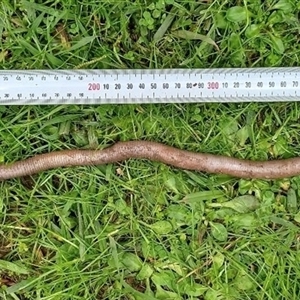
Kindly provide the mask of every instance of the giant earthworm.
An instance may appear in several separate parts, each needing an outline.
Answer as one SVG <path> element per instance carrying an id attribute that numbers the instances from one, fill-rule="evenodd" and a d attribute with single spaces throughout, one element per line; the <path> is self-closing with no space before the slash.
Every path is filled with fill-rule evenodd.
<path id="1" fill-rule="evenodd" d="M 199 153 L 180 149 L 160 143 L 149 141 L 129 141 L 125 142 L 119 142 L 102 150 L 64 150 L 41 154 L 36 155 L 27 159 L 18 161 L 8 164 L 0 164 L 0 180 L 4 180 L 31 175 L 44 171 L 60 167 L 83 166 L 94 166 L 120 162 L 130 159 L 146 159 L 153 161 L 160 162 L 177 168 L 217 174 L 226 174 L 233 177 L 250 179 L 254 178 L 259 179 L 272 179 L 285 178 L 300 175 L 300 157 L 265 161 L 255 161 L 236 158 L 227 156 L 204 153 Z"/>

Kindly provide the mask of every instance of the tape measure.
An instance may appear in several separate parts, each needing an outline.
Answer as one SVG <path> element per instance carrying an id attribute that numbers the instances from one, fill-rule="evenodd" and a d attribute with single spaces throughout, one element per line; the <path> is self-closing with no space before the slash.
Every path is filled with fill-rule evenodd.
<path id="1" fill-rule="evenodd" d="M 85 104 L 101 104 L 168 103 L 236 102 L 287 101 L 300 101 L 300 67 L 294 67 L 288 68 L 282 67 L 280 68 L 232 68 L 210 69 L 151 69 L 143 70 L 137 69 L 123 70 L 16 70 L 0 71 L 0 105 L 32 105 Z"/>

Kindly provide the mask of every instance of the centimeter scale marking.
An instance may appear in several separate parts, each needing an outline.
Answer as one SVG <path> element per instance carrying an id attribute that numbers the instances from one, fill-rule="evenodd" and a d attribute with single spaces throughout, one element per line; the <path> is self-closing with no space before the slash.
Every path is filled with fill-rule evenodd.
<path id="1" fill-rule="evenodd" d="M 251 102 L 300 101 L 300 67 L 282 67 L 280 68 L 232 68 L 210 69 L 183 69 L 109 70 L 0 70 L 0 105 L 31 105 L 84 104 L 102 104 L 169 103 L 238 102 Z"/>

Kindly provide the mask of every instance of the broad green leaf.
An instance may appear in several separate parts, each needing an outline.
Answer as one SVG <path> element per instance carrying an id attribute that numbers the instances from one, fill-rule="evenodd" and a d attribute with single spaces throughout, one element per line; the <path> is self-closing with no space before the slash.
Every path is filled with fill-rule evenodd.
<path id="1" fill-rule="evenodd" d="M 144 264 L 146 265 L 143 265 L 140 271 L 137 275 L 136 278 L 138 280 L 142 280 L 150 278 L 153 273 L 154 270 L 153 269 L 149 264 Z"/>
<path id="2" fill-rule="evenodd" d="M 296 193 L 294 189 L 290 188 L 288 191 L 287 196 L 287 210 L 291 213 L 296 213 L 297 211 L 297 198 Z"/>
<path id="3" fill-rule="evenodd" d="M 0 270 L 5 270 L 18 274 L 29 274 L 29 270 L 24 266 L 20 265 L 22 264 L 10 262 L 5 260 L 0 260 Z"/>
<path id="4" fill-rule="evenodd" d="M 259 36 L 260 34 L 260 29 L 261 29 L 259 25 L 255 24 L 250 24 L 252 25 L 248 26 L 245 32 L 246 37 L 249 38 L 254 38 Z"/>
<path id="5" fill-rule="evenodd" d="M 300 212 L 299 212 L 294 216 L 294 220 L 298 223 L 300 223 Z"/>
<path id="6" fill-rule="evenodd" d="M 293 11 L 293 7 L 290 0 L 280 0 L 278 1 L 279 2 L 275 1 L 275 5 L 270 9 L 276 9 L 284 11 L 286 13 Z"/>
<path id="7" fill-rule="evenodd" d="M 187 40 L 200 40 L 207 43 L 213 45 L 218 51 L 219 49 L 219 48 L 217 44 L 209 37 L 201 34 L 185 30 L 180 30 L 172 32 L 173 35 L 179 38 L 181 38 Z"/>
<path id="8" fill-rule="evenodd" d="M 217 300 L 224 299 L 224 298 L 221 291 L 220 290 L 216 290 L 211 288 L 206 292 L 205 297 L 204 299 L 207 300 Z"/>
<path id="9" fill-rule="evenodd" d="M 226 17 L 229 21 L 234 22 L 241 22 L 246 20 L 247 18 L 247 13 L 248 13 L 246 8 L 244 7 L 239 6 L 236 6 L 232 7 L 227 10 Z"/>
<path id="10" fill-rule="evenodd" d="M 216 27 L 220 28 L 224 28 L 222 29 L 226 28 L 228 22 L 227 21 L 224 17 L 224 15 L 220 13 L 219 13 L 215 15 L 215 21 Z"/>
<path id="11" fill-rule="evenodd" d="M 207 291 L 208 287 L 200 284 L 195 283 L 191 283 L 189 284 L 185 283 L 183 290 L 186 295 L 194 297 L 199 297 L 201 296 Z"/>
<path id="12" fill-rule="evenodd" d="M 150 20 L 151 23 L 153 21 L 151 13 L 149 11 L 145 11 L 143 12 L 143 16 L 146 20 Z"/>
<path id="13" fill-rule="evenodd" d="M 166 221 L 159 221 L 150 225 L 151 228 L 158 234 L 167 234 L 172 231 L 172 224 L 170 222 Z"/>
<path id="14" fill-rule="evenodd" d="M 174 192 L 178 194 L 179 192 L 177 188 L 177 185 L 175 177 L 170 177 L 165 183 L 166 186 Z"/>
<path id="15" fill-rule="evenodd" d="M 228 234 L 227 230 L 224 225 L 220 223 L 216 223 L 210 222 L 211 232 L 214 238 L 219 241 L 223 241 L 223 242 L 227 240 L 228 236 Z"/>
<path id="16" fill-rule="evenodd" d="M 272 42 L 271 45 L 277 53 L 282 54 L 284 53 L 285 49 L 285 47 L 281 38 L 275 36 L 271 34 L 269 34 L 271 41 Z"/>
<path id="17" fill-rule="evenodd" d="M 142 263 L 139 257 L 136 255 L 132 253 L 125 253 L 122 259 L 122 263 L 131 271 L 133 272 L 138 271 L 141 269 L 142 265 Z"/>
<path id="18" fill-rule="evenodd" d="M 151 279 L 154 283 L 155 285 L 160 286 L 166 286 L 171 289 L 173 288 L 173 283 L 175 279 L 174 273 L 166 271 L 161 271 L 163 272 L 156 272 L 152 275 Z"/>
<path id="19" fill-rule="evenodd" d="M 276 24 L 285 22 L 286 20 L 285 21 L 286 16 L 285 16 L 284 12 L 276 10 L 269 16 L 268 21 L 269 26 L 273 26 L 272 27 Z"/>
<path id="20" fill-rule="evenodd" d="M 208 203 L 207 205 L 211 207 L 223 207 L 230 208 L 240 213 L 247 213 L 255 210 L 260 207 L 260 203 L 256 197 L 251 195 L 244 195 L 235 198 L 229 201 L 221 203 Z"/>
<path id="21" fill-rule="evenodd" d="M 236 135 L 238 140 L 239 140 L 239 145 L 244 146 L 246 142 L 249 137 L 249 135 L 248 128 L 245 126 L 243 127 L 237 131 Z"/>
<path id="22" fill-rule="evenodd" d="M 276 223 L 274 224 L 280 225 L 288 229 L 293 230 L 299 231 L 299 227 L 297 226 L 293 223 L 289 221 L 279 217 L 273 216 L 271 216 L 270 219 L 270 221 Z"/>
<path id="23" fill-rule="evenodd" d="M 221 252 L 217 252 L 217 254 L 212 257 L 212 259 L 214 266 L 216 266 L 218 269 L 222 267 L 224 263 L 225 259 L 225 257 Z"/>
<path id="24" fill-rule="evenodd" d="M 251 275 L 248 275 L 246 272 L 242 271 L 241 271 L 239 275 L 236 278 L 235 286 L 240 290 L 242 290 L 244 291 L 252 289 L 254 285 L 254 281 L 251 279 Z"/>
<path id="25" fill-rule="evenodd" d="M 131 212 L 131 210 L 123 199 L 120 199 L 116 200 L 116 201 L 114 206 L 116 210 L 116 211 L 122 215 L 129 215 Z"/>
<path id="26" fill-rule="evenodd" d="M 191 212 L 185 207 L 181 205 L 169 205 L 167 209 L 167 214 L 170 219 L 172 219 L 179 224 L 186 224 L 185 222 L 192 217 Z"/>
<path id="27" fill-rule="evenodd" d="M 235 134 L 239 129 L 239 124 L 236 119 L 232 118 L 224 118 L 221 122 L 222 127 L 221 127 L 223 132 L 227 135 L 229 136 Z M 235 49 L 240 49 L 242 44 L 241 36 L 240 35 L 236 33 L 232 33 L 229 37 L 228 42 L 230 48 Z"/>
<path id="28" fill-rule="evenodd" d="M 118 252 L 117 248 L 117 244 L 113 236 L 109 236 L 109 243 L 111 255 L 110 257 L 111 261 L 109 263 L 115 267 L 115 268 L 119 268 L 120 265 L 119 260 Z"/>
<path id="29" fill-rule="evenodd" d="M 177 294 L 173 292 L 164 290 L 164 289 L 159 286 L 157 286 L 156 290 L 157 290 L 155 295 L 157 299 L 162 300 L 171 300 L 169 299 L 175 300 L 179 300 L 183 299 Z"/>
<path id="30" fill-rule="evenodd" d="M 234 227 L 241 230 L 244 229 L 248 229 L 255 228 L 259 225 L 259 221 L 258 218 L 251 214 L 239 214 L 231 217 L 231 222 L 234 223 Z"/>
<path id="31" fill-rule="evenodd" d="M 207 213 L 207 217 L 209 217 L 209 220 L 213 221 L 216 220 L 225 220 L 229 218 L 231 220 L 232 217 L 236 215 L 237 215 L 236 212 L 231 209 L 227 208 L 221 208 L 217 210 L 212 210 Z"/>

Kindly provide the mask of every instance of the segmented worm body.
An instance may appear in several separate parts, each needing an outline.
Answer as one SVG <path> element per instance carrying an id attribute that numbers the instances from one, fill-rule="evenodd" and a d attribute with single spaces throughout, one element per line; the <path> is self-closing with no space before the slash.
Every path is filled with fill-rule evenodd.
<path id="1" fill-rule="evenodd" d="M 0 180 L 4 180 L 31 175 L 55 168 L 77 166 L 93 166 L 121 162 L 130 159 L 146 159 L 152 161 L 160 162 L 176 168 L 218 174 L 226 174 L 234 177 L 252 179 L 252 178 L 263 179 L 272 179 L 285 178 L 300 175 L 300 157 L 277 160 L 265 161 L 255 161 L 239 159 L 226 156 L 194 152 L 183 150 L 160 143 L 149 141 L 129 141 L 125 142 L 119 142 L 109 147 L 102 150 L 65 150 L 36 155 L 27 159 L 7 164 L 0 165 Z"/>

